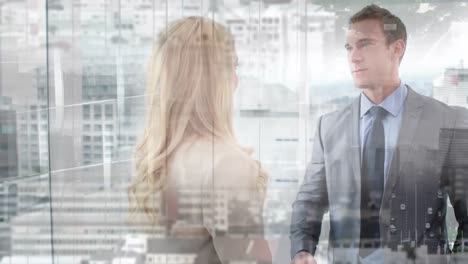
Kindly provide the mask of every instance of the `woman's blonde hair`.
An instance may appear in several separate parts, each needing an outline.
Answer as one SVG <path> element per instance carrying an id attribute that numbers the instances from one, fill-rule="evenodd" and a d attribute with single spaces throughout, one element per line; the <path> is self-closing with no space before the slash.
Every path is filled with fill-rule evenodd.
<path id="1" fill-rule="evenodd" d="M 227 29 L 212 20 L 201 17 L 188 17 L 176 21 L 168 26 L 165 33 L 160 35 L 154 46 L 148 69 L 147 90 L 147 114 L 143 137 L 136 148 L 135 155 L 136 177 L 128 189 L 131 212 L 144 212 L 155 224 L 157 219 L 157 212 L 153 203 L 154 195 L 167 187 L 166 175 L 168 162 L 179 146 L 187 140 L 208 137 L 234 145 L 246 152 L 248 151 L 240 147 L 235 138 L 232 125 L 235 66 L 236 60 L 233 37 Z M 266 174 L 260 169 L 258 186 L 262 191 L 266 184 Z"/>

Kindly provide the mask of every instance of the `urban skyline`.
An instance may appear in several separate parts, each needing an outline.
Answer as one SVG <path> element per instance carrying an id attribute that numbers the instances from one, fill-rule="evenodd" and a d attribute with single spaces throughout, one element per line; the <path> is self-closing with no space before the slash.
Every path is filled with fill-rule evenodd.
<path id="1" fill-rule="evenodd" d="M 241 142 L 254 148 L 255 154 L 271 173 L 271 195 L 266 203 L 266 222 L 273 226 L 270 236 L 279 238 L 287 225 L 290 206 L 310 155 L 310 147 L 317 116 L 346 106 L 358 92 L 351 84 L 340 36 L 344 33 L 336 18 L 337 14 L 305 1 L 286 1 L 282 4 L 267 5 L 260 1 L 227 1 L 215 6 L 213 1 L 182 1 L 167 5 L 167 1 L 119 1 L 120 5 L 110 1 L 51 1 L 46 13 L 45 6 L 31 0 L 1 2 L 0 83 L 2 130 L 0 145 L 7 150 L 8 160 L 6 165 L 10 174 L 2 180 L 2 208 L 0 236 L 12 242 L 0 244 L 0 255 L 20 258 L 25 255 L 50 256 L 51 252 L 59 256 L 78 255 L 82 258 L 68 259 L 66 263 L 78 263 L 85 259 L 99 264 L 97 254 L 103 250 L 112 250 L 127 239 L 127 227 L 108 220 L 114 218 L 123 223 L 126 205 L 126 186 L 132 175 L 132 149 L 140 134 L 144 112 L 145 70 L 152 42 L 168 21 L 191 15 L 202 15 L 213 17 L 228 27 L 236 39 L 236 48 L 241 64 L 239 68 L 240 82 L 236 97 L 235 128 Z M 415 89 L 451 105 L 468 107 L 468 74 L 462 66 L 450 68 L 446 65 L 433 65 L 435 70 L 421 77 L 409 74 L 407 80 Z M 465 43 L 462 28 L 468 21 L 454 21 L 448 31 L 447 38 Z M 452 65 L 467 57 L 460 46 L 450 46 L 454 52 L 460 52 L 460 58 L 450 60 Z M 334 83 L 329 80 L 319 89 L 321 76 L 335 76 Z M 146 263 L 163 263 L 168 259 L 158 255 L 160 262 L 145 259 Z M 435 50 L 439 49 L 447 39 L 441 39 Z M 133 232 L 149 232 L 144 227 Z M 267 206 L 279 206 L 275 212 Z M 182 222 L 177 227 L 185 230 Z M 44 13 L 48 14 L 47 27 L 45 18 Z M 105 216 L 107 221 L 97 221 Z"/>

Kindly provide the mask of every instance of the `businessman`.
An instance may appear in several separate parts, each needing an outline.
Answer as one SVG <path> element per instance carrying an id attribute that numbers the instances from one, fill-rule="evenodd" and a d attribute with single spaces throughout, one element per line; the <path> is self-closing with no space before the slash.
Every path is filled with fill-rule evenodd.
<path id="1" fill-rule="evenodd" d="M 468 235 L 468 220 L 466 195 L 468 172 L 468 158 L 467 115 L 466 110 L 449 106 L 415 92 L 399 77 L 399 66 L 405 54 L 407 39 L 406 27 L 400 19 L 389 11 L 376 5 L 369 5 L 350 17 L 345 46 L 348 56 L 348 62 L 355 86 L 362 91 L 352 104 L 342 109 L 325 115 L 319 118 L 311 160 L 293 206 L 290 235 L 292 263 L 315 263 L 314 255 L 320 236 L 322 219 L 325 212 L 329 212 L 330 219 L 329 250 L 328 258 L 331 263 L 388 263 L 398 257 L 431 263 L 444 263 L 449 261 L 449 253 L 460 253 L 464 248 L 464 240 Z M 451 248 L 447 239 L 446 219 L 447 199 L 449 197 L 459 225 L 456 240 Z"/>

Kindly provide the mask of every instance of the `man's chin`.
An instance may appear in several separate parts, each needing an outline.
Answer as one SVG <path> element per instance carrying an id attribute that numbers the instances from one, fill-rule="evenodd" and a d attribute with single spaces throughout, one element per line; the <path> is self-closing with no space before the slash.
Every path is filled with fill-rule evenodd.
<path id="1" fill-rule="evenodd" d="M 356 88 L 361 89 L 368 89 L 370 86 L 370 84 L 365 82 L 356 82 L 355 80 L 354 84 Z"/>

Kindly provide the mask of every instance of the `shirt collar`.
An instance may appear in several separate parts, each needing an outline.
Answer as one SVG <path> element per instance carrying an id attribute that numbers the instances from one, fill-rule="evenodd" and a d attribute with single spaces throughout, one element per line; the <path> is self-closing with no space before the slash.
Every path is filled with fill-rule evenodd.
<path id="1" fill-rule="evenodd" d="M 400 82 L 400 86 L 391 94 L 386 98 L 384 100 L 381 104 L 377 105 L 382 107 L 392 115 L 395 117 L 401 112 L 407 93 L 407 89 L 406 85 L 402 82 Z M 361 92 L 360 101 L 360 118 L 362 118 L 369 110 L 372 106 L 376 105 L 371 101 L 368 98 L 363 92 Z"/>

